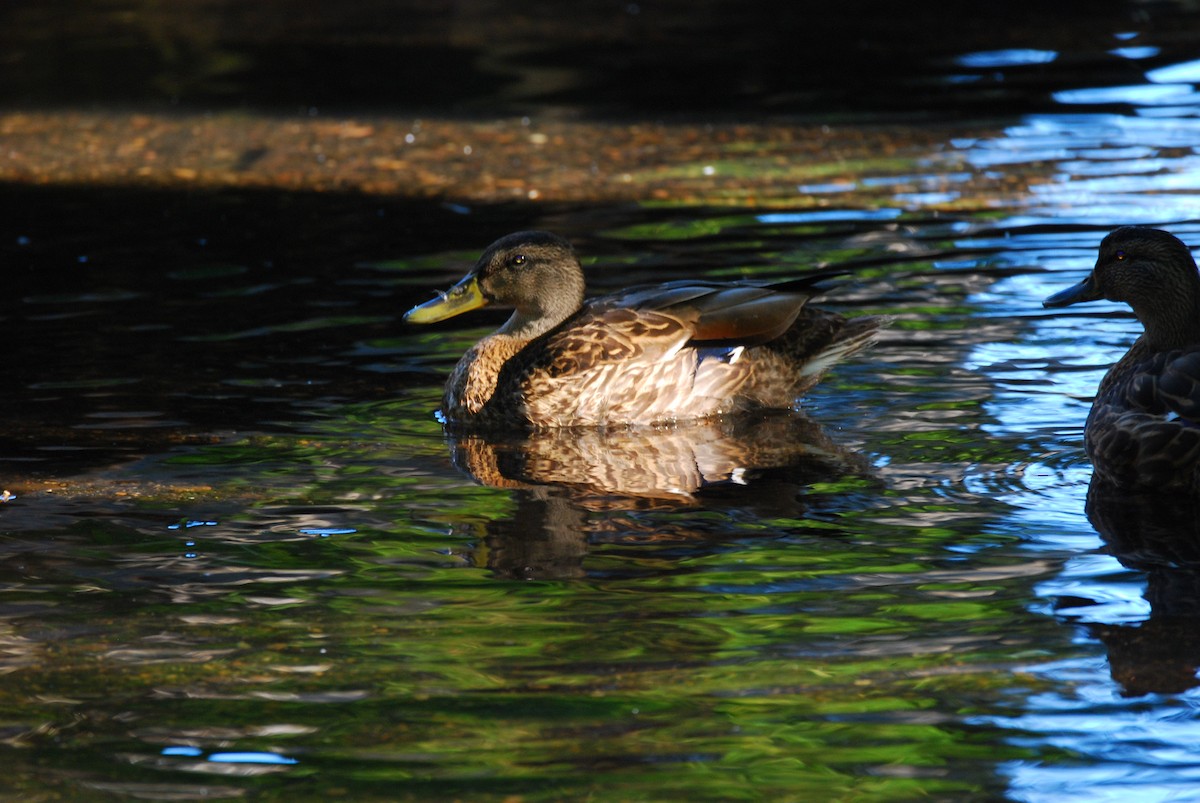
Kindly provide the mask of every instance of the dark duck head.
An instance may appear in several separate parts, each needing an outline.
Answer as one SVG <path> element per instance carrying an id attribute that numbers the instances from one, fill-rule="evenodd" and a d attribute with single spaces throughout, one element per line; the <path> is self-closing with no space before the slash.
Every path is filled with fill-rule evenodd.
<path id="1" fill-rule="evenodd" d="M 1046 299 L 1043 306 L 1050 308 L 1103 299 L 1128 303 L 1145 329 L 1145 346 L 1156 351 L 1200 343 L 1200 274 L 1188 248 L 1181 240 L 1162 230 L 1140 227 L 1121 227 L 1105 237 L 1100 246 L 1098 259 L 1091 273 L 1081 282 Z"/>

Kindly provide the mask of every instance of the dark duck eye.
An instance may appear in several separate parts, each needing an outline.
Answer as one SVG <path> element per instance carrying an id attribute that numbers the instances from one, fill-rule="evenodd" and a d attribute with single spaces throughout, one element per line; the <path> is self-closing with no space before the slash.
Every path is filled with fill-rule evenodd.
<path id="1" fill-rule="evenodd" d="M 509 263 L 511 267 L 520 267 L 524 265 L 527 260 L 526 256 L 522 254 L 515 254 L 510 258 Z"/>

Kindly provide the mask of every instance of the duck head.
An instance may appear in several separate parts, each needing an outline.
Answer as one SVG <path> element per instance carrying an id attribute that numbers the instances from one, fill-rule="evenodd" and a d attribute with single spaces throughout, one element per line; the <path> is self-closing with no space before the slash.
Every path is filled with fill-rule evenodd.
<path id="1" fill-rule="evenodd" d="M 499 331 L 506 334 L 531 338 L 556 326 L 580 308 L 584 299 L 585 284 L 582 269 L 573 249 L 566 240 L 548 232 L 528 231 L 506 235 L 490 245 L 465 277 L 447 291 L 405 313 L 405 321 L 411 323 L 432 323 L 492 304 L 516 307 L 514 314 Z"/>
<path id="2" fill-rule="evenodd" d="M 1189 249 L 1182 241 L 1165 231 L 1143 227 L 1121 227 L 1108 234 L 1101 243 L 1097 263 L 1083 282 L 1044 299 L 1043 305 L 1048 308 L 1066 307 L 1073 304 L 1103 299 L 1128 303 L 1149 334 L 1168 341 L 1183 331 L 1194 333 L 1200 326 L 1200 275 Z"/>

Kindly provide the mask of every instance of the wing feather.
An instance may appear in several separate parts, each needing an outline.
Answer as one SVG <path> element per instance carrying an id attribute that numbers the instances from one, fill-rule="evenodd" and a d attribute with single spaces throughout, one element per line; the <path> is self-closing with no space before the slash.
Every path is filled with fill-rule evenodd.
<path id="1" fill-rule="evenodd" d="M 619 362 L 626 364 L 641 361 L 652 361 L 662 355 L 676 351 L 689 339 L 691 332 L 690 322 L 674 316 L 652 311 L 618 307 L 588 310 L 548 337 L 537 350 L 543 357 L 536 366 L 553 378 L 588 371 L 600 365 Z"/>
<path id="2" fill-rule="evenodd" d="M 692 329 L 691 343 L 708 345 L 735 343 L 749 346 L 762 344 L 780 337 L 794 324 L 806 303 L 814 294 L 814 286 L 834 274 L 822 273 L 778 285 L 764 285 L 751 283 L 675 282 L 648 288 L 639 288 L 604 299 L 605 304 L 614 307 L 659 312 L 690 324 Z"/>

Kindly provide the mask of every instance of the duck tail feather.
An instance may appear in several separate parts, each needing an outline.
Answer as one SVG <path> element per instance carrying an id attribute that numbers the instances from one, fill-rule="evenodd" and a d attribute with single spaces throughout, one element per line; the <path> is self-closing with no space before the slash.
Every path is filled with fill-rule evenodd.
<path id="1" fill-rule="evenodd" d="M 867 348 L 876 342 L 882 329 L 891 322 L 891 318 L 884 316 L 870 316 L 848 320 L 845 326 L 830 343 L 805 362 L 801 370 L 801 375 L 805 377 L 820 376 L 834 365 Z"/>

